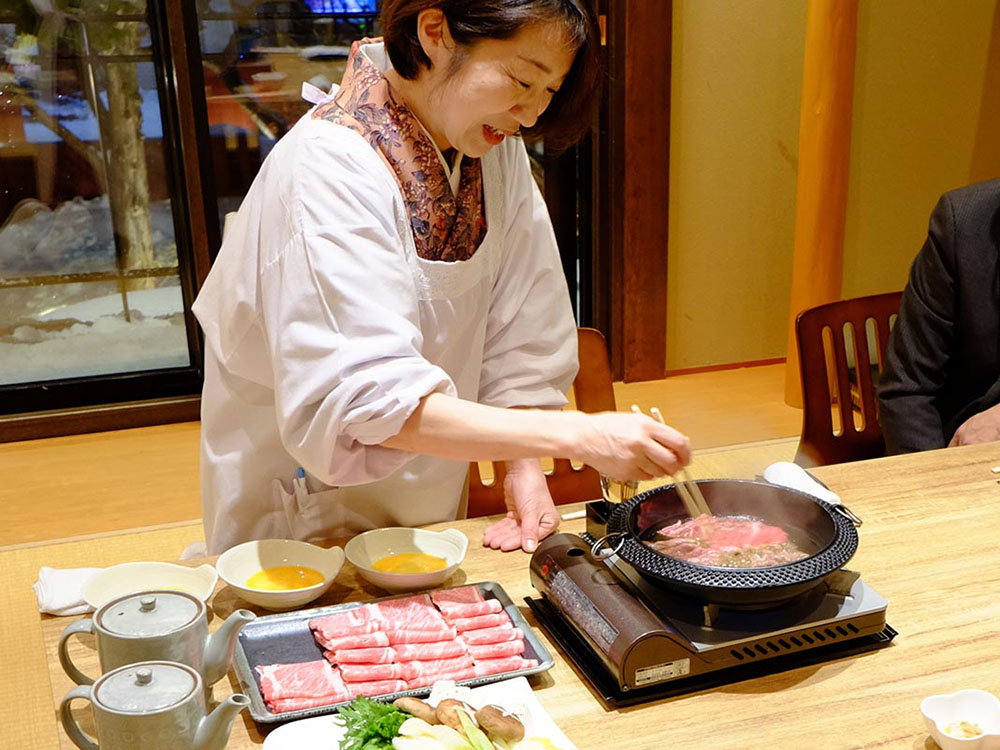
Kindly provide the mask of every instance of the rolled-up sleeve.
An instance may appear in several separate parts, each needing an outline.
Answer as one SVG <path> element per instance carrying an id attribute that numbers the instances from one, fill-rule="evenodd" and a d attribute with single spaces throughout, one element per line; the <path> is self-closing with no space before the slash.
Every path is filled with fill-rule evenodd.
<path id="1" fill-rule="evenodd" d="M 404 250 L 394 182 L 374 155 L 344 147 L 342 138 L 308 138 L 299 152 L 290 211 L 295 232 L 273 258 L 263 259 L 260 290 L 262 321 L 271 358 L 279 432 L 284 446 L 313 475 L 332 486 L 368 483 L 393 473 L 414 456 L 378 445 L 397 433 L 423 397 L 437 391 L 454 394 L 456 389 L 447 373 L 423 358 L 418 302 Z"/>
<path id="2" fill-rule="evenodd" d="M 576 323 L 573 316 L 565 277 L 551 224 L 544 201 L 531 175 L 526 151 L 520 142 L 506 151 L 507 199 L 507 220 L 504 237 L 504 257 L 493 286 L 487 325 L 479 400 L 493 406 L 559 408 L 566 404 L 565 396 L 578 370 Z"/>

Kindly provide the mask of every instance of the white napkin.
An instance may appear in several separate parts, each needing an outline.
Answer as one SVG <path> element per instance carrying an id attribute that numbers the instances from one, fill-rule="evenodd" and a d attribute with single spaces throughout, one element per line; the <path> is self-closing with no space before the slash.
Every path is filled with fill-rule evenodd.
<path id="1" fill-rule="evenodd" d="M 766 468 L 763 475 L 765 480 L 771 483 L 802 491 L 828 503 L 839 504 L 840 500 L 839 496 L 819 483 L 813 478 L 800 466 L 792 462 L 776 462 Z"/>
<path id="2" fill-rule="evenodd" d="M 33 585 L 40 612 L 61 616 L 80 614 L 92 611 L 92 607 L 85 602 L 83 592 L 87 584 L 101 569 L 97 568 L 55 569 L 42 566 L 39 571 L 38 579 Z"/>

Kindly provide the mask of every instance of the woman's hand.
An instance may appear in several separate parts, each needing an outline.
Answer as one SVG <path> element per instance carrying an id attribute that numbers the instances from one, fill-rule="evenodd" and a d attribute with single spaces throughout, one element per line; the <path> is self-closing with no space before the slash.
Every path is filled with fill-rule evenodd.
<path id="1" fill-rule="evenodd" d="M 529 553 L 535 550 L 538 541 L 556 530 L 560 520 L 548 489 L 544 473 L 539 462 L 533 459 L 527 459 L 507 462 L 507 473 L 504 480 L 505 503 L 508 511 L 505 518 L 484 530 L 483 544 L 494 549 L 509 551 L 520 548 Z"/>
<path id="2" fill-rule="evenodd" d="M 648 480 L 672 474 L 690 462 L 690 447 L 688 438 L 676 430 L 643 414 L 619 412 L 603 412 L 595 414 L 581 415 L 586 421 L 578 434 L 579 446 L 578 458 L 607 476 L 619 480 Z"/>

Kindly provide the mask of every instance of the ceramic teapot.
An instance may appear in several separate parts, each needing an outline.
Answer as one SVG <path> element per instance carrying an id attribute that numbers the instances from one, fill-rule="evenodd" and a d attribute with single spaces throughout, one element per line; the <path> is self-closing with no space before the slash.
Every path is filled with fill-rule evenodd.
<path id="1" fill-rule="evenodd" d="M 243 694 L 233 694 L 207 715 L 204 685 L 198 672 L 188 665 L 163 661 L 147 661 L 118 668 L 103 675 L 91 686 L 78 686 L 69 691 L 60 704 L 60 719 L 67 734 L 74 744 L 83 750 L 222 750 L 227 744 L 234 719 L 251 701 Z M 71 713 L 71 701 L 83 698 L 91 703 L 97 743 L 84 733 Z"/>
<path id="2" fill-rule="evenodd" d="M 94 633 L 102 673 L 127 664 L 153 660 L 180 662 L 196 669 L 200 674 L 206 687 L 211 686 L 228 672 L 239 632 L 243 625 L 257 617 L 254 613 L 243 609 L 234 611 L 213 635 L 209 635 L 206 605 L 198 598 L 184 592 L 165 590 L 155 590 L 120 597 L 103 604 L 92 618 L 81 619 L 69 625 L 61 636 L 58 648 L 60 662 L 67 675 L 78 685 L 94 684 L 94 679 L 80 671 L 72 662 L 67 649 L 70 636 L 81 633 Z"/>

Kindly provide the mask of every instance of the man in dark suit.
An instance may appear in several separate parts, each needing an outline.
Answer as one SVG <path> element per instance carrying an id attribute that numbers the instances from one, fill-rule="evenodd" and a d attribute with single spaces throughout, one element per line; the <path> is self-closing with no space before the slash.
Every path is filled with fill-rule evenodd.
<path id="1" fill-rule="evenodd" d="M 958 189 L 942 196 L 932 214 L 927 238 L 912 267 L 899 314 L 891 335 L 879 389 L 879 419 L 889 454 L 1000 440 L 1000 179 Z"/>

